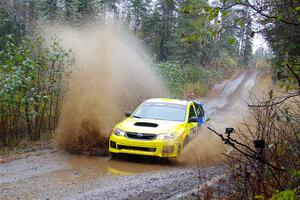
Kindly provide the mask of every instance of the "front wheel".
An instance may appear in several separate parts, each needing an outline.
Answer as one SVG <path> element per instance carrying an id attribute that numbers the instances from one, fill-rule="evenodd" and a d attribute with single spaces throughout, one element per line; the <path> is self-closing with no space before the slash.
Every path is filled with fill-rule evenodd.
<path id="1" fill-rule="evenodd" d="M 189 142 L 190 141 L 190 137 L 188 136 L 187 135 L 183 143 L 183 148 L 185 148 Z"/>

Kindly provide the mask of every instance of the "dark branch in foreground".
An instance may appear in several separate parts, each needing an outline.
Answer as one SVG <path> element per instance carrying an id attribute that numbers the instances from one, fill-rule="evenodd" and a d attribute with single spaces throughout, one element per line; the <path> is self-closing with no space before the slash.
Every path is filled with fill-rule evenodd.
<path id="1" fill-rule="evenodd" d="M 299 22 L 295 22 L 289 21 L 285 19 L 282 19 L 278 20 L 278 16 L 270 15 L 265 12 L 263 8 L 259 8 L 252 4 L 248 1 L 244 2 L 240 2 L 231 4 L 224 7 L 217 7 L 221 10 L 227 10 L 233 7 L 241 5 L 241 6 L 250 7 L 253 11 L 257 12 L 254 14 L 258 14 L 263 17 L 270 19 L 274 19 L 286 24 L 295 26 L 299 26 L 300 24 Z M 286 4 L 271 4 L 265 7 L 267 7 L 267 8 L 272 6 L 276 7 L 280 6 L 284 6 L 288 4 L 289 3 L 284 3 Z M 300 12 L 294 9 L 296 13 L 298 13 Z"/>
<path id="2" fill-rule="evenodd" d="M 240 2 L 235 5 L 242 5 L 248 7 L 249 7 L 259 14 L 260 15 L 267 18 L 272 19 L 276 19 L 277 21 L 278 17 L 279 16 L 272 16 L 268 14 L 267 14 L 260 9 L 259 9 L 253 5 L 248 2 L 249 3 L 247 3 Z M 300 24 L 300 23 L 293 22 L 282 19 L 278 21 L 285 23 L 286 24 L 297 26 L 299 26 Z"/>
<path id="3" fill-rule="evenodd" d="M 239 152 L 243 155 L 249 158 L 251 158 L 260 162 L 276 170 L 284 172 L 288 172 L 285 169 L 275 166 L 262 158 L 258 154 L 257 156 L 257 152 L 252 149 L 248 146 L 239 142 L 238 141 L 231 138 L 229 133 L 225 138 L 224 135 L 219 133 L 213 129 L 207 126 L 208 129 L 220 137 L 221 139 L 225 144 L 230 146 Z M 250 150 L 251 153 L 248 153 L 241 149 L 242 148 L 237 147 L 238 145 Z"/>
<path id="4" fill-rule="evenodd" d="M 299 89 L 300 91 L 300 79 L 299 74 L 298 74 L 293 70 L 294 64 L 291 65 L 291 66 L 288 64 L 284 65 L 288 68 L 296 80 L 298 84 Z"/>

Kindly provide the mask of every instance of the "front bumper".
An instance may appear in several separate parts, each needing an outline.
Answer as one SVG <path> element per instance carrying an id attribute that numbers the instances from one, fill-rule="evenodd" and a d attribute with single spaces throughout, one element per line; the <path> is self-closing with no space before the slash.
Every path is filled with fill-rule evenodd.
<path id="1" fill-rule="evenodd" d="M 109 152 L 116 153 L 136 154 L 139 155 L 157 156 L 160 157 L 176 157 L 179 153 L 181 149 L 181 145 L 176 140 L 170 141 L 160 140 L 156 139 L 152 140 L 130 139 L 124 136 L 117 136 L 113 134 L 110 136 L 109 143 Z"/>

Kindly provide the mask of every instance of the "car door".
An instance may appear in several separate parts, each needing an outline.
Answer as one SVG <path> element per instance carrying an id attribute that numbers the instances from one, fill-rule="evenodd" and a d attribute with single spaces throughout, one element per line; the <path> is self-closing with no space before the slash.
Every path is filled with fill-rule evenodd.
<path id="1" fill-rule="evenodd" d="M 190 134 L 193 134 L 197 132 L 198 123 L 196 122 L 189 122 L 188 125 L 188 127 Z M 189 108 L 188 119 L 190 119 L 192 117 L 198 117 L 196 113 L 195 106 L 195 105 L 196 104 L 192 103 Z"/>
<path id="2" fill-rule="evenodd" d="M 196 112 L 198 119 L 199 117 L 198 126 L 199 126 L 203 125 L 205 122 L 205 116 L 203 108 L 200 104 L 196 103 L 195 104 Z"/>

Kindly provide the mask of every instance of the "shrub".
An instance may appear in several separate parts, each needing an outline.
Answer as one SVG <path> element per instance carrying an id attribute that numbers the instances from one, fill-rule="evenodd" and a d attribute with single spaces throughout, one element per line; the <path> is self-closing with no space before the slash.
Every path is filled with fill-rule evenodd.
<path id="1" fill-rule="evenodd" d="M 207 94 L 208 90 L 208 85 L 203 83 L 204 82 L 199 81 L 195 83 L 189 83 L 187 84 L 183 87 L 184 91 L 184 97 L 187 99 L 194 99 L 205 96 Z"/>
<path id="2" fill-rule="evenodd" d="M 282 102 L 278 99 L 284 98 L 281 92 L 275 95 L 273 90 L 270 90 L 268 97 L 254 101 L 254 105 L 250 105 L 250 111 L 252 115 L 252 120 L 251 125 L 246 124 L 248 133 L 240 133 L 239 136 L 244 146 L 240 146 L 240 150 L 232 152 L 229 157 L 229 161 L 232 177 L 232 182 L 237 192 L 233 195 L 233 199 L 288 199 L 290 200 L 299 198 L 299 171 L 300 167 L 299 158 L 300 147 L 299 132 L 300 128 L 299 123 L 299 97 L 289 99 L 289 101 Z M 258 145 L 259 143 L 264 145 Z"/>
<path id="3" fill-rule="evenodd" d="M 58 41 L 54 38 L 52 45 L 48 47 L 44 47 L 44 39 L 39 35 L 25 39 L 18 43 L 11 38 L 4 38 L 5 42 L 5 47 L 0 52 L 0 145 L 7 145 L 18 140 L 22 137 L 28 137 L 32 140 L 38 140 L 43 132 L 52 130 L 56 125 L 62 97 L 66 82 L 66 78 L 69 72 L 68 67 L 72 64 L 72 60 L 70 52 L 66 51 L 60 46 Z"/>
<path id="4" fill-rule="evenodd" d="M 195 65 L 181 65 L 178 63 L 167 62 L 165 63 L 161 63 L 156 65 L 156 69 L 161 76 L 161 77 L 166 83 L 173 96 L 181 98 L 182 97 L 188 98 L 192 98 L 202 96 L 206 94 L 210 83 L 215 81 L 211 81 L 212 77 L 216 77 L 213 70 L 209 70 L 199 67 Z"/>

